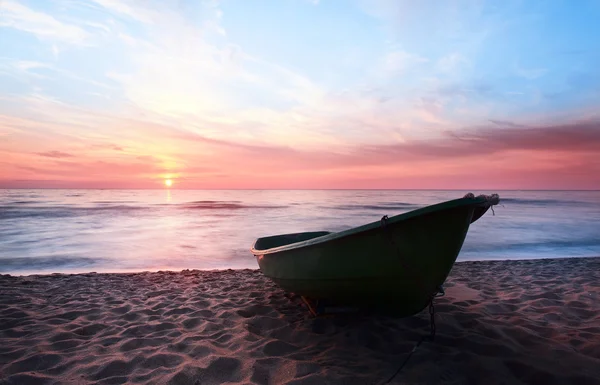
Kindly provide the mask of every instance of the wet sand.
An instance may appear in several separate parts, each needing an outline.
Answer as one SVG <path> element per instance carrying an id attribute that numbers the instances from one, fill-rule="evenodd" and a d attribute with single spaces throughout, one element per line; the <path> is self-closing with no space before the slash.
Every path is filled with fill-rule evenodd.
<path id="1" fill-rule="evenodd" d="M 332 317 L 312 317 L 299 297 L 283 292 L 257 270 L 187 271 L 116 274 L 43 275 L 22 277 L 0 276 L 0 384 L 222 384 L 382 384 L 393 375 L 419 340 L 430 332 L 428 309 L 417 315 L 401 319 L 378 315 L 348 315 Z M 600 258 L 525 261 L 462 262 L 456 264 L 445 285 L 446 296 L 436 299 L 436 338 L 421 344 L 390 384 L 600 384 Z"/>

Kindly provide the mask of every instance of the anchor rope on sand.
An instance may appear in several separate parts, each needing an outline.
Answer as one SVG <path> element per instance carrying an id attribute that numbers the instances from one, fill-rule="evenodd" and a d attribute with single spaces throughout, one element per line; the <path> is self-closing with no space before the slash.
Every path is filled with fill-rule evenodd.
<path id="1" fill-rule="evenodd" d="M 431 299 L 429 303 L 430 325 L 430 334 L 428 335 L 422 336 L 420 340 L 416 344 L 398 368 L 383 384 L 387 384 L 391 382 L 402 370 L 414 353 L 423 342 L 428 341 L 434 342 L 436 332 L 435 315 L 434 298 L 439 296 L 443 296 L 445 293 L 441 285 L 438 290 L 435 294 Z"/>

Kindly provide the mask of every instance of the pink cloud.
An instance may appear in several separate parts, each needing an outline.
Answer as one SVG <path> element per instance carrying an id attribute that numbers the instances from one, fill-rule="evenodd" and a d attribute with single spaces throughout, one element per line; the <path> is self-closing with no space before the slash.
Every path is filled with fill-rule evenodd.
<path id="1" fill-rule="evenodd" d="M 36 154 L 42 156 L 44 157 L 55 158 L 63 158 L 74 157 L 71 154 L 59 151 L 48 151 L 46 152 L 40 152 Z"/>
<path id="2" fill-rule="evenodd" d="M 600 151 L 600 122 L 575 122 L 570 124 L 522 128 L 496 121 L 493 126 L 466 130 L 429 141 L 424 140 L 388 145 L 357 146 L 344 148 L 334 147 L 329 150 L 302 150 L 284 146 L 251 144 L 214 139 L 158 125 L 140 126 L 135 129 L 145 133 L 143 140 L 129 153 L 119 152 L 108 160 L 101 154 L 77 153 L 77 161 L 71 161 L 69 157 L 53 156 L 34 159 L 25 154 L 14 153 L 3 164 L 0 174 L 0 187 L 17 187 L 34 183 L 28 181 L 51 180 L 55 182 L 40 182 L 40 187 L 59 184 L 68 187 L 90 187 L 151 188 L 162 187 L 162 178 L 175 178 L 175 187 L 184 188 L 457 188 L 600 189 L 600 161 L 597 156 Z"/>

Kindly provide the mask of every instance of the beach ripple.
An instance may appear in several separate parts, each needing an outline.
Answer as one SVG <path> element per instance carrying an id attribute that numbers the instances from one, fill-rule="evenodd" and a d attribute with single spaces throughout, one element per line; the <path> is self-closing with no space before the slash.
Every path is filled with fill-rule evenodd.
<path id="1" fill-rule="evenodd" d="M 313 318 L 298 296 L 284 292 L 257 270 L 187 271 L 178 272 L 154 272 L 119 274 L 44 275 L 23 277 L 0 275 L 0 384 L 143 384 L 380 384 L 391 376 L 429 329 L 429 315 L 426 310 L 412 317 L 401 318 L 372 314 L 353 314 Z M 392 383 L 429 384 L 600 384 L 600 258 L 525 261 L 464 262 L 456 264 L 446 283 L 446 296 L 436 299 L 436 339 L 422 343 Z"/>

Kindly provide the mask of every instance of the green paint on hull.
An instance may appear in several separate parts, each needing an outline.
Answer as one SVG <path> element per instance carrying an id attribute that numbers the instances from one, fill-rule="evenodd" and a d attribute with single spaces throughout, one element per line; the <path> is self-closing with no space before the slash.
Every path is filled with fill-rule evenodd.
<path id="1" fill-rule="evenodd" d="M 445 280 L 458 256 L 471 223 L 480 218 L 493 204 L 497 204 L 499 200 L 496 196 L 466 197 L 426 207 L 389 218 L 385 222 L 377 221 L 339 233 L 319 232 L 285 234 L 257 239 L 251 250 L 256 257 L 261 271 L 285 290 L 314 299 L 326 299 L 340 303 L 379 308 L 400 315 L 413 315 L 426 307 L 431 297 Z"/>

